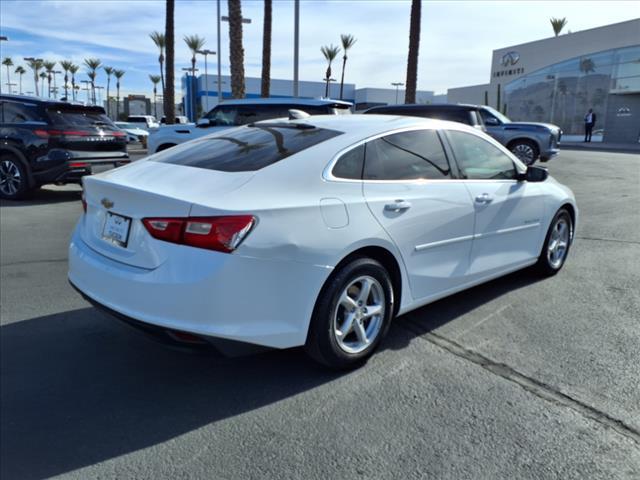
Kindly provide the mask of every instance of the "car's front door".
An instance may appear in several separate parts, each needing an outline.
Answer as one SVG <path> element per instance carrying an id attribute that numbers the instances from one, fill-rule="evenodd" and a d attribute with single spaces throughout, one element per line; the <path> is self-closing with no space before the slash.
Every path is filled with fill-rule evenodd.
<path id="1" fill-rule="evenodd" d="M 464 183 L 474 204 L 475 212 L 475 222 L 474 237 L 469 270 L 470 278 L 482 277 L 524 264 L 536 258 L 540 252 L 545 227 L 541 224 L 544 212 L 544 195 L 541 185 L 515 179 L 517 172 L 512 158 L 500 148 L 481 136 L 456 130 L 447 130 L 447 136 L 462 174 L 465 178 Z"/>
<path id="2" fill-rule="evenodd" d="M 464 183 L 452 180 L 452 172 L 438 134 L 435 130 L 416 130 L 392 134 L 366 142 L 365 163 L 363 178 L 363 194 L 372 213 L 400 250 L 409 277 L 411 292 L 414 299 L 427 299 L 454 289 L 465 283 L 473 234 L 474 210 Z"/>

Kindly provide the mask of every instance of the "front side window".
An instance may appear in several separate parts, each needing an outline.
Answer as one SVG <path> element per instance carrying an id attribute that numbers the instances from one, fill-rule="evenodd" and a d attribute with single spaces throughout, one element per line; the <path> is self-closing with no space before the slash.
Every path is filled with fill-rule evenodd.
<path id="1" fill-rule="evenodd" d="M 231 106 L 229 107 L 218 107 L 209 112 L 205 117 L 211 121 L 211 125 L 220 126 L 237 126 L 237 114 L 238 116 L 237 108 Z"/>
<path id="2" fill-rule="evenodd" d="M 450 178 L 450 168 L 443 147 L 435 130 L 418 130 L 398 133 L 373 140 L 366 144 L 364 179 L 373 180 L 404 180 L 427 179 L 443 179 Z"/>
<path id="3" fill-rule="evenodd" d="M 494 145 L 480 137 L 469 133 L 452 130 L 447 132 L 450 139 L 452 148 L 456 159 L 461 170 L 465 178 L 472 179 L 515 179 L 516 173 L 514 163 L 510 157 Z"/>
<path id="4" fill-rule="evenodd" d="M 264 124 L 236 128 L 224 131 L 225 133 L 211 137 L 206 137 L 179 145 L 151 156 L 150 160 L 160 162 L 226 172 L 240 172 L 255 171 L 268 166 L 320 143 L 341 134 L 339 131 L 310 127 L 297 128 L 288 124 Z"/>

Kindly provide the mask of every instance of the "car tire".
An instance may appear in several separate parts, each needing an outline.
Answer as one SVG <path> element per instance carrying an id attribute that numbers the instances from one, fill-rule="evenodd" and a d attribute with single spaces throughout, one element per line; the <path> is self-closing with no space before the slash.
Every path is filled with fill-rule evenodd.
<path id="1" fill-rule="evenodd" d="M 561 208 L 557 212 L 552 221 L 548 230 L 543 247 L 537 262 L 533 268 L 541 275 L 546 276 L 552 276 L 556 274 L 560 271 L 566 260 L 573 238 L 573 222 L 570 214 L 566 208 Z"/>
<path id="2" fill-rule="evenodd" d="M 389 327 L 394 312 L 394 295 L 392 282 L 388 272 L 378 261 L 368 258 L 356 258 L 333 273 L 324 286 L 316 302 L 309 329 L 305 350 L 311 358 L 325 366 L 339 370 L 355 368 L 361 365 L 373 354 Z"/>
<path id="3" fill-rule="evenodd" d="M 539 156 L 539 150 L 535 142 L 528 140 L 517 140 L 509 145 L 509 150 L 521 160 L 526 166 L 533 165 Z"/>
<path id="4" fill-rule="evenodd" d="M 28 197 L 32 192 L 29 186 L 28 172 L 23 163 L 13 154 L 2 154 L 0 157 L 0 198 L 11 200 L 20 200 Z"/>

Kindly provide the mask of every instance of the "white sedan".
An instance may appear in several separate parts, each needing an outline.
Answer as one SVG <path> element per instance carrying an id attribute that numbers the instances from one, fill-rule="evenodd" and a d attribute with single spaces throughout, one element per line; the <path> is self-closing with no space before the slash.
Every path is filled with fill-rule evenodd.
<path id="1" fill-rule="evenodd" d="M 337 369 L 360 365 L 377 348 L 393 317 L 488 280 L 530 266 L 550 276 L 561 270 L 574 237 L 578 209 L 572 192 L 539 167 L 526 167 L 502 145 L 475 129 L 457 123 L 397 116 L 318 116 L 300 120 L 256 123 L 206 136 L 117 169 L 84 179 L 84 213 L 78 222 L 69 247 L 69 280 L 88 300 L 132 324 L 173 342 L 224 344 L 237 342 L 277 348 L 303 346 L 315 360 Z"/>

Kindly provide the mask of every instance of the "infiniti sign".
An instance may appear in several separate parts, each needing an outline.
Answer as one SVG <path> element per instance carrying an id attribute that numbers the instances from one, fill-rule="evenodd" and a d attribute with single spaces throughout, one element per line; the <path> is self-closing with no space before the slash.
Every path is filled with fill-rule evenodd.
<path id="1" fill-rule="evenodd" d="M 514 51 L 510 51 L 503 55 L 502 59 L 501 60 L 501 64 L 505 67 L 512 66 L 518 63 L 520 56 L 518 52 Z"/>

